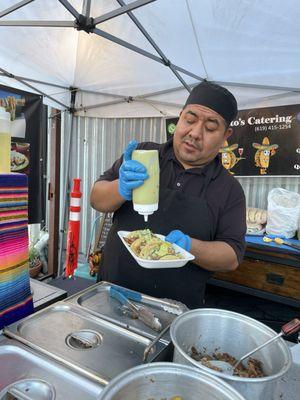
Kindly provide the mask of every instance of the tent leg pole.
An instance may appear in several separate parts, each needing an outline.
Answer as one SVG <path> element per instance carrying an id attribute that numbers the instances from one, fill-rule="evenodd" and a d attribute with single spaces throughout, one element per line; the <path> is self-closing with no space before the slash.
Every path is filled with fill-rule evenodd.
<path id="1" fill-rule="evenodd" d="M 60 169 L 61 125 L 61 114 L 59 110 L 53 109 L 51 115 L 51 145 L 50 159 L 51 157 L 50 166 L 50 180 L 48 189 L 49 213 L 49 233 L 48 256 L 48 274 L 51 275 L 56 276 L 58 271 L 58 254 L 59 232 L 59 214 L 60 206 L 59 202 L 60 196 Z"/>
<path id="2" fill-rule="evenodd" d="M 68 206 L 69 202 L 68 195 L 69 171 L 70 167 L 71 151 L 71 142 L 74 120 L 74 116 L 72 113 L 71 120 L 70 128 L 68 145 L 67 150 L 67 162 L 66 164 L 63 185 L 63 201 L 61 209 L 63 214 L 61 222 L 60 236 L 59 251 L 59 262 L 58 275 L 61 276 L 64 270 L 63 249 L 65 232 L 65 226 L 67 222 Z"/>
<path id="3" fill-rule="evenodd" d="M 74 87 L 70 87 L 71 95 L 71 105 L 70 109 L 71 115 L 71 120 L 69 136 L 67 151 L 67 163 L 65 167 L 64 175 L 63 188 L 63 202 L 61 208 L 63 211 L 63 217 L 61 221 L 60 237 L 59 250 L 59 260 L 58 273 L 60 277 L 63 274 L 64 268 L 63 269 L 64 263 L 62 258 L 64 241 L 65 227 L 68 209 L 68 192 L 69 174 L 71 155 L 71 142 L 73 129 L 74 119 L 74 112 L 75 102 L 77 91 Z"/>

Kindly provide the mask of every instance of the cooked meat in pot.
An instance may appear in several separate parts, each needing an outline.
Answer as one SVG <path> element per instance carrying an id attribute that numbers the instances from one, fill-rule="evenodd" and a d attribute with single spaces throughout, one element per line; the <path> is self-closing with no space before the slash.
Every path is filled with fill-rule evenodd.
<path id="1" fill-rule="evenodd" d="M 190 355 L 194 360 L 201 362 L 205 366 L 209 368 L 219 372 L 223 372 L 222 369 L 211 364 L 210 361 L 215 360 L 223 361 L 228 362 L 233 367 L 238 360 L 234 357 L 227 353 L 221 353 L 216 351 L 211 355 L 204 353 L 198 352 L 196 348 L 192 345 Z M 247 363 L 246 367 L 242 362 L 235 368 L 233 375 L 246 378 L 255 378 L 264 377 L 265 375 L 263 371 L 262 364 L 259 360 L 249 357 Z"/>

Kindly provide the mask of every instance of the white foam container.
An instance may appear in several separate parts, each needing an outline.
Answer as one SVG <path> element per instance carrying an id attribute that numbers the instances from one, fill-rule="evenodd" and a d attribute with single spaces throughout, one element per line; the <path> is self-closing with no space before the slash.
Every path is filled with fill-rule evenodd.
<path id="1" fill-rule="evenodd" d="M 183 259 L 173 260 L 148 260 L 141 258 L 137 257 L 135 253 L 131 249 L 130 247 L 124 239 L 131 231 L 118 231 L 118 234 L 121 240 L 127 249 L 139 265 L 142 267 L 150 269 L 173 268 L 177 268 L 182 267 L 188 262 L 193 260 L 196 258 L 192 254 L 188 252 L 176 244 L 172 244 L 176 252 L 180 253 L 183 257 Z M 162 240 L 165 240 L 165 236 L 158 234 L 154 234 Z"/>

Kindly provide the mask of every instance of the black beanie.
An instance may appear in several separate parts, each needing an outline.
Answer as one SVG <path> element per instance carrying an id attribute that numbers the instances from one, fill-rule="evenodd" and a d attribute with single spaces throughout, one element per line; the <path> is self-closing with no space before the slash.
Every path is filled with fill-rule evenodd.
<path id="1" fill-rule="evenodd" d="M 188 97 L 184 107 L 185 107 L 189 104 L 197 104 L 202 105 L 211 109 L 221 115 L 229 124 L 235 118 L 237 114 L 237 103 L 235 98 L 232 93 L 225 88 L 221 86 L 207 81 L 203 81 L 198 85 L 194 87 Z"/>

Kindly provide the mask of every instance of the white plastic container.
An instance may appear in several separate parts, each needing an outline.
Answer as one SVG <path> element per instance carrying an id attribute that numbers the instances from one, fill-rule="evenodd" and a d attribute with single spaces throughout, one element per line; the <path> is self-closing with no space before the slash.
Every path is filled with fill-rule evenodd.
<path id="1" fill-rule="evenodd" d="M 144 165 L 150 178 L 144 181 L 143 185 L 133 190 L 133 206 L 135 211 L 144 216 L 144 220 L 148 222 L 148 216 L 158 209 L 159 191 L 159 159 L 157 150 L 134 150 L 132 154 L 132 159 L 137 161 Z"/>
<path id="2" fill-rule="evenodd" d="M 11 128 L 10 113 L 5 111 L 5 108 L 0 107 L 0 173 L 5 174 L 10 173 L 10 162 L 11 142 Z"/>
<path id="3" fill-rule="evenodd" d="M 176 268 L 183 267 L 186 263 L 195 259 L 194 255 L 193 255 L 174 243 L 172 245 L 176 252 L 176 253 L 180 253 L 183 258 L 175 260 L 162 260 L 164 259 L 156 260 L 149 260 L 138 257 L 131 249 L 127 242 L 123 239 L 131 232 L 127 231 L 118 231 L 118 234 L 121 240 L 127 249 L 139 265 L 145 268 L 152 269 L 172 268 Z M 154 234 L 162 240 L 165 240 L 165 236 L 158 234 Z"/>

